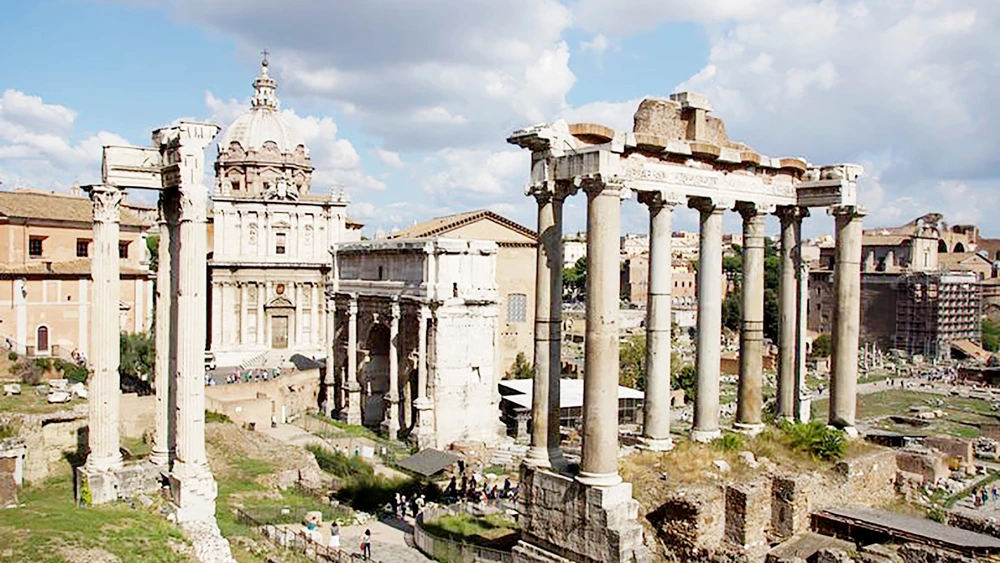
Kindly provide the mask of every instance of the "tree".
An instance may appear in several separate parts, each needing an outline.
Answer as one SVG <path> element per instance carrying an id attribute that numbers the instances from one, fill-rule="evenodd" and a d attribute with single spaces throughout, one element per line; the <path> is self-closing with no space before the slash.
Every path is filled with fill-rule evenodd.
<path id="1" fill-rule="evenodd" d="M 824 333 L 816 337 L 813 342 L 811 352 L 811 356 L 815 358 L 826 358 L 830 356 L 832 351 L 832 337 L 828 334 Z"/>
<path id="2" fill-rule="evenodd" d="M 633 335 L 620 344 L 619 357 L 619 384 L 623 386 L 645 391 L 646 373 L 646 340 L 644 335 Z"/>
<path id="3" fill-rule="evenodd" d="M 511 379 L 529 379 L 533 377 L 533 365 L 527 362 L 525 354 L 519 351 L 515 358 L 515 360 L 506 374 L 506 378 Z"/>
<path id="4" fill-rule="evenodd" d="M 587 266 L 586 255 L 577 260 L 573 267 L 563 269 L 563 290 L 565 299 L 575 300 L 585 298 L 586 294 Z"/>
<path id="5" fill-rule="evenodd" d="M 697 392 L 697 372 L 695 366 L 691 364 L 686 364 L 672 377 L 672 389 L 682 389 L 685 393 L 685 399 L 688 401 L 695 399 Z"/>
<path id="6" fill-rule="evenodd" d="M 151 333 L 138 333 L 130 334 L 122 332 L 120 336 L 120 353 L 121 357 L 119 369 L 119 373 L 123 390 L 139 392 L 140 394 L 149 392 L 154 373 L 155 351 L 154 339 Z"/>
<path id="7" fill-rule="evenodd" d="M 985 317 L 982 321 L 982 343 L 985 350 L 992 352 L 997 352 L 1000 347 L 1000 325 Z"/>
<path id="8" fill-rule="evenodd" d="M 149 265 L 149 269 L 154 272 L 158 271 L 159 247 L 159 235 L 154 234 L 146 237 L 146 246 L 150 256 Z"/>

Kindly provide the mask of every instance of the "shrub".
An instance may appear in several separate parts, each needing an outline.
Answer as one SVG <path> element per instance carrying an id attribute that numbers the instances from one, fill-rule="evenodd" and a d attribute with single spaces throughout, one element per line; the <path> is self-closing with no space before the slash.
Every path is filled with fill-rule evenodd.
<path id="1" fill-rule="evenodd" d="M 72 383 L 86 383 L 89 376 L 89 372 L 87 368 L 74 363 L 60 360 L 59 363 L 59 368 L 64 372 L 64 377 Z"/>
<path id="2" fill-rule="evenodd" d="M 8 360 L 13 362 L 17 360 L 19 356 L 18 356 L 17 352 L 13 351 L 9 351 L 7 355 Z"/>
<path id="3" fill-rule="evenodd" d="M 847 444 L 843 432 L 837 429 L 829 427 L 816 419 L 807 423 L 794 423 L 785 421 L 781 427 L 785 434 L 788 445 L 794 449 L 806 452 L 819 459 L 829 461 L 841 458 L 845 455 Z"/>
<path id="4" fill-rule="evenodd" d="M 730 452 L 742 450 L 744 447 L 744 440 L 741 434 L 730 432 L 726 432 L 718 438 L 712 441 L 712 445 L 717 449 L 723 451 Z"/>
<path id="5" fill-rule="evenodd" d="M 344 478 L 350 478 L 362 475 L 369 477 L 374 476 L 374 470 L 372 466 L 365 462 L 359 456 L 351 456 L 316 445 L 308 445 L 307 450 L 311 452 L 315 457 L 320 468 L 334 475 Z"/>
<path id="6" fill-rule="evenodd" d="M 232 423 L 232 421 L 227 415 L 213 411 L 206 410 L 205 415 L 205 422 L 207 423 L 211 422 L 228 423 Z"/>

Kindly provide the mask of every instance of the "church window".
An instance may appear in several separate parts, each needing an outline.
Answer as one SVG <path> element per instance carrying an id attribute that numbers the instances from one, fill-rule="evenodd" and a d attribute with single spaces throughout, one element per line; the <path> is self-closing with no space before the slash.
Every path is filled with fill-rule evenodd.
<path id="1" fill-rule="evenodd" d="M 526 294 L 508 294 L 507 311 L 507 322 L 526 322 Z"/>
<path id="2" fill-rule="evenodd" d="M 85 258 L 89 256 L 89 249 L 90 239 L 76 239 L 76 256 L 80 258 Z"/>
<path id="3" fill-rule="evenodd" d="M 378 266 L 378 280 L 383 280 L 383 276 L 384 272 L 383 270 L 383 266 Z"/>
<path id="4" fill-rule="evenodd" d="M 286 253 L 286 233 L 276 233 L 276 243 L 275 250 L 276 254 L 282 255 Z"/>
<path id="5" fill-rule="evenodd" d="M 129 242 L 119 242 L 118 248 L 119 258 L 122 259 L 128 259 L 128 254 Z"/>

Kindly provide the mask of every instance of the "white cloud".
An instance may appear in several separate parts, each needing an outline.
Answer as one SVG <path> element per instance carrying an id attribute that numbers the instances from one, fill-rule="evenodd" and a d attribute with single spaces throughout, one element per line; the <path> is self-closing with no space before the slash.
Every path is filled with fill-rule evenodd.
<path id="1" fill-rule="evenodd" d="M 581 42 L 580 47 L 581 52 L 586 53 L 591 52 L 600 65 L 604 54 L 608 49 L 610 45 L 610 42 L 604 34 L 598 33 L 589 41 L 585 41 Z"/>
<path id="2" fill-rule="evenodd" d="M 570 24 L 570 11 L 557 0 L 466 0 L 462 2 L 432 0 L 416 3 L 400 0 L 378 0 L 355 2 L 298 1 L 294 8 L 274 10 L 271 0 L 219 0 L 209 3 L 192 0 L 173 0 L 178 17 L 229 35 L 248 52 L 256 52 L 263 44 L 274 51 L 271 61 L 285 96 L 306 96 L 332 101 L 352 113 L 367 133 L 382 138 L 384 149 L 432 151 L 452 146 L 468 146 L 496 141 L 497 132 L 551 117 L 565 105 L 565 96 L 576 80 L 569 68 L 569 50 L 561 36 Z"/>
<path id="3" fill-rule="evenodd" d="M 75 180 L 81 180 L 86 183 L 100 181 L 102 146 L 110 144 L 129 144 L 127 140 L 117 134 L 101 131 L 75 142 L 71 135 L 77 112 L 61 105 L 46 103 L 41 98 L 8 88 L 0 98 L 0 175 L 6 185 L 17 184 L 47 189 L 65 187 Z"/>
<path id="4" fill-rule="evenodd" d="M 372 150 L 372 152 L 381 163 L 392 168 L 403 168 L 405 165 L 398 153 L 378 148 Z"/>
<path id="5" fill-rule="evenodd" d="M 788 2 L 784 0 L 713 0 L 709 1 L 685 0 L 580 0 L 573 10 L 575 24 L 589 31 L 621 35 L 651 30 L 666 22 L 693 21 L 704 24 L 715 24 L 720 22 L 753 20 L 762 16 L 776 14 Z"/>

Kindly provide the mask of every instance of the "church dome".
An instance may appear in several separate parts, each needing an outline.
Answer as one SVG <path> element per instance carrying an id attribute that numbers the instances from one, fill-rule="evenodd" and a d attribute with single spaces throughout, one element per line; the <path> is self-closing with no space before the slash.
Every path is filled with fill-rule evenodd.
<path id="1" fill-rule="evenodd" d="M 274 143 L 275 147 L 278 153 L 282 154 L 294 152 L 302 143 L 295 131 L 281 116 L 278 110 L 278 102 L 276 81 L 268 75 L 268 62 L 266 58 L 262 60 L 260 76 L 255 79 L 254 84 L 255 93 L 251 101 L 251 108 L 237 118 L 227 129 L 219 145 L 220 151 L 229 150 L 235 142 L 244 152 L 261 151 L 269 143 Z"/>

